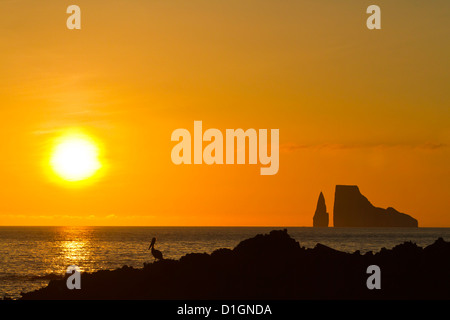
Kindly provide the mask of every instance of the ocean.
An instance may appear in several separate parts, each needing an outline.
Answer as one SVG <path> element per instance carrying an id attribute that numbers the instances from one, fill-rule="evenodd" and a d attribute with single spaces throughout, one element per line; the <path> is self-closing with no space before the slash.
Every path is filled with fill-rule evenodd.
<path id="1" fill-rule="evenodd" d="M 186 254 L 194 252 L 209 253 L 219 248 L 233 248 L 241 241 L 261 233 L 268 233 L 272 230 L 284 229 L 284 227 L 0 227 L 0 297 L 19 298 L 21 292 L 27 292 L 46 286 L 50 279 L 63 276 L 68 266 L 75 265 L 83 271 L 90 272 L 103 269 L 114 269 L 126 265 L 141 268 L 144 262 L 152 262 L 153 258 L 148 249 L 152 236 L 157 238 L 155 248 L 163 252 L 165 258 L 177 259 Z M 333 228 L 287 227 L 288 233 L 306 248 L 311 248 L 320 243 L 341 251 L 352 252 L 359 250 L 363 253 L 369 251 L 377 252 L 384 247 L 389 249 L 406 241 L 411 241 L 422 247 L 432 244 L 439 236 L 450 242 L 450 228 Z"/>

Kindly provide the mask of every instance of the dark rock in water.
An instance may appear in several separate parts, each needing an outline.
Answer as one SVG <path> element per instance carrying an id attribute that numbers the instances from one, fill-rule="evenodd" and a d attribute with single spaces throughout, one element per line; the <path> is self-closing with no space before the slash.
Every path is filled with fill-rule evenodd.
<path id="1" fill-rule="evenodd" d="M 127 267 L 114 270 L 102 270 L 92 273 L 81 273 L 81 290 L 69 290 L 66 286 L 66 279 L 50 281 L 47 287 L 21 295 L 24 300 L 108 299 L 205 300 L 263 300 L 287 299 L 291 300 L 314 299 L 432 299 L 450 300 L 450 243 L 440 239 L 426 248 L 422 248 L 411 242 L 406 242 L 391 249 L 384 248 L 380 252 L 363 254 L 342 252 L 320 244 L 311 249 L 305 249 L 284 230 L 278 230 L 243 241 L 233 249 L 218 249 L 211 254 L 201 253 L 188 254 L 177 260 L 166 259 L 144 265 L 142 269 Z M 368 278 L 367 269 L 370 265 L 378 265 L 381 271 L 381 290 L 369 290 L 365 284 Z"/>
<path id="2" fill-rule="evenodd" d="M 407 214 L 401 213 L 391 207 L 384 209 L 373 206 L 366 197 L 361 194 L 358 187 L 356 186 L 337 185 L 335 194 L 334 211 L 333 213 L 334 227 L 418 227 L 418 221 Z"/>
<path id="3" fill-rule="evenodd" d="M 324 197 L 322 191 L 319 196 L 319 197 L 314 217 L 313 218 L 313 226 L 316 227 L 328 227 L 329 221 L 329 215 L 326 210 L 326 206 Z"/>

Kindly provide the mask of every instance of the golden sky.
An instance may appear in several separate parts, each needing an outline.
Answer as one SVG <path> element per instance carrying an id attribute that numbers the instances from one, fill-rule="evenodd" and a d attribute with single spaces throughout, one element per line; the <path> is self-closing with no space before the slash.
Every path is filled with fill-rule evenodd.
<path id="1" fill-rule="evenodd" d="M 335 184 L 356 184 L 375 206 L 391 206 L 418 219 L 421 227 L 450 227 L 450 21 L 450 2 L 443 0 L 426 1 L 244 0 L 142 1 L 96 0 L 58 1 L 0 0 L 0 225 L 188 225 L 311 226 L 318 195 L 324 191 L 328 212 L 332 213 Z M 174 165 L 171 160 L 171 132 L 179 127 L 193 131 L 193 120 L 202 120 L 204 128 L 280 129 L 280 170 L 275 176 L 260 176 L 260 165 Z M 104 166 L 101 173 L 85 185 L 76 187 L 56 182 L 49 172 L 48 159 L 53 140 L 70 128 L 78 128 L 99 142 Z M 366 9 L 371 3 L 381 6 L 382 30 L 368 30 Z M 82 30 L 68 30 L 66 8 L 73 3 L 81 7 Z"/>

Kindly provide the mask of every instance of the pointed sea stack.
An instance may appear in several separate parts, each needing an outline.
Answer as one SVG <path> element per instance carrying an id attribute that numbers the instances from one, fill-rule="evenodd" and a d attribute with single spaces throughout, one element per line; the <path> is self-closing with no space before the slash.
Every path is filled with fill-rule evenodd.
<path id="1" fill-rule="evenodd" d="M 361 194 L 357 186 L 337 185 L 335 195 L 334 210 L 333 215 L 334 227 L 418 227 L 418 221 L 409 215 L 399 212 L 391 207 L 384 209 L 373 206 L 367 198 Z"/>
<path id="2" fill-rule="evenodd" d="M 328 227 L 329 220 L 329 216 L 326 210 L 326 206 L 324 197 L 322 191 L 319 196 L 317 205 L 314 217 L 313 218 L 313 226 L 316 227 Z"/>

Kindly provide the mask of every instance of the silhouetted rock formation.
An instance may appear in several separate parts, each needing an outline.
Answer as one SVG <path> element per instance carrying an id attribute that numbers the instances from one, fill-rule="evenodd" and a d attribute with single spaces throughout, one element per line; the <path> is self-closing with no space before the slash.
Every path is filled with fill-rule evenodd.
<path id="1" fill-rule="evenodd" d="M 337 185 L 335 195 L 334 210 L 333 215 L 334 227 L 418 227 L 418 221 L 407 214 L 401 213 L 390 207 L 386 209 L 375 207 L 370 203 L 368 199 L 361 194 L 357 186 L 353 186 Z"/>
<path id="2" fill-rule="evenodd" d="M 411 242 L 406 242 L 389 250 L 384 248 L 376 255 L 371 252 L 361 255 L 359 251 L 352 253 L 341 252 L 320 244 L 312 249 L 306 249 L 293 239 L 284 231 L 275 231 L 243 241 L 234 249 L 218 249 L 211 254 L 201 253 L 188 254 L 177 260 L 167 259 L 144 265 L 143 270 L 125 266 L 115 270 L 103 270 L 92 273 L 82 273 L 81 278 L 81 290 L 69 290 L 66 286 L 66 279 L 50 281 L 48 286 L 36 291 L 22 294 L 22 299 L 206 299 L 219 299 L 450 299 L 450 244 L 441 238 L 424 249 Z M 381 267 L 381 290 L 370 290 L 366 287 L 367 269 L 371 264 Z"/>
<path id="3" fill-rule="evenodd" d="M 329 216 L 326 210 L 326 206 L 324 197 L 322 191 L 319 196 L 319 197 L 314 217 L 313 218 L 313 226 L 316 227 L 328 227 L 329 221 Z"/>

